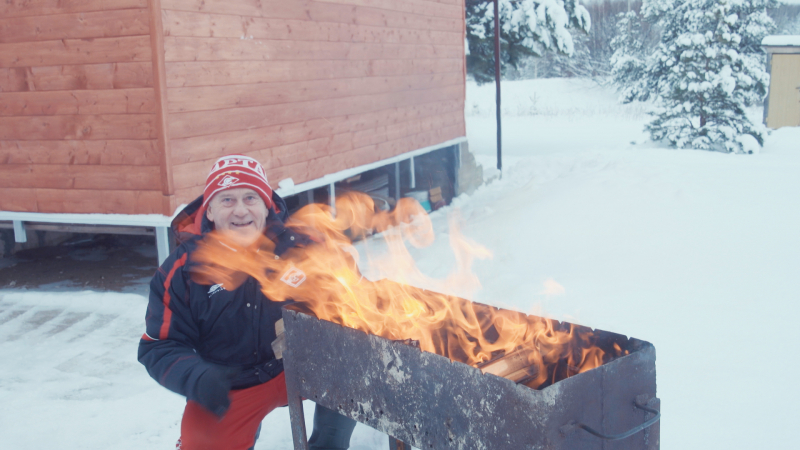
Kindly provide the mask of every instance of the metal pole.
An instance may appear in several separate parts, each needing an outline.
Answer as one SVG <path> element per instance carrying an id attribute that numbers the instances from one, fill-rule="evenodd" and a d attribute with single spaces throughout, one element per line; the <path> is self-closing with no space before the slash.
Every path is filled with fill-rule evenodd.
<path id="1" fill-rule="evenodd" d="M 155 231 L 157 248 L 157 253 L 159 267 L 166 260 L 170 253 L 169 238 L 169 227 L 165 226 L 161 226 L 159 227 L 155 227 Z"/>
<path id="2" fill-rule="evenodd" d="M 20 243 L 27 243 L 27 235 L 23 221 L 17 220 L 12 220 L 15 238 L 15 242 Z M 9 251 L 10 253 L 10 248 Z"/>
<path id="3" fill-rule="evenodd" d="M 410 177 L 411 177 L 410 181 L 410 185 L 411 189 L 412 189 L 416 188 L 415 171 L 415 164 L 413 155 L 410 159 Z"/>
<path id="4" fill-rule="evenodd" d="M 335 183 L 331 183 L 329 186 L 329 203 L 333 217 L 336 217 L 336 206 L 335 204 L 336 200 Z"/>
<path id="5" fill-rule="evenodd" d="M 497 140 L 497 169 L 502 171 L 502 150 L 501 117 L 501 75 L 500 54 L 501 56 L 500 43 L 499 6 L 499 0 L 494 0 L 494 47 L 495 71 L 496 93 L 496 118 Z"/>

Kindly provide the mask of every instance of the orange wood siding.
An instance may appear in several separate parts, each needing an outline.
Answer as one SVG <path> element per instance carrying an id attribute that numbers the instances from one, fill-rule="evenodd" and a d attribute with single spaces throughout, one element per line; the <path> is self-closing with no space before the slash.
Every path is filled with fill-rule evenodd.
<path id="1" fill-rule="evenodd" d="M 465 135 L 464 114 L 464 0 L 299 0 L 290 2 L 274 0 L 160 0 L 164 34 L 170 159 L 177 202 L 186 202 L 201 194 L 204 176 L 214 159 L 229 153 L 242 153 L 258 158 L 265 166 L 272 185 L 289 177 L 299 184 L 333 172 L 378 161 Z"/>
<path id="2" fill-rule="evenodd" d="M 163 214 L 168 204 L 160 191 L 110 190 L 106 191 L 77 189 L 21 188 L 0 188 L 0 195 L 4 200 L 4 211 L 21 211 L 69 213 L 96 213 L 100 211 L 124 214 Z"/>
<path id="3" fill-rule="evenodd" d="M 230 153 L 249 154 L 264 163 L 273 186 L 286 177 L 300 184 L 343 169 L 359 166 L 464 136 L 464 0 L 9 0 L 0 4 L 0 210 L 69 213 L 171 214 L 177 203 L 189 201 L 201 192 L 207 170 L 215 158 Z"/>
<path id="4" fill-rule="evenodd" d="M 153 71 L 151 62 L 137 62 L 135 63 L 115 63 L 37 67 L 0 68 L 0 92 L 56 91 L 67 90 L 94 90 L 140 88 L 153 88 Z"/>
<path id="5" fill-rule="evenodd" d="M 0 5 L 0 210 L 63 213 L 170 214 L 169 204 L 162 192 L 162 160 L 157 143 L 158 131 L 156 98 L 154 90 L 149 0 L 9 0 Z"/>
<path id="6" fill-rule="evenodd" d="M 43 16 L 57 14 L 80 13 L 102 11 L 111 11 L 127 9 L 143 9 L 147 8 L 147 0 L 27 0 L 6 0 L 0 6 L 0 18 Z"/>

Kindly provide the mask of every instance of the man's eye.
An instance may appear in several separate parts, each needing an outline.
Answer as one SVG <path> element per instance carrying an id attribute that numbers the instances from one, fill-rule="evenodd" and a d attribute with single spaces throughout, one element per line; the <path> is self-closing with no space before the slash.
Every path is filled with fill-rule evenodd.
<path id="1" fill-rule="evenodd" d="M 245 202 L 249 205 L 252 205 L 256 203 L 258 201 L 258 197 L 256 196 L 248 196 L 245 198 Z"/>
<path id="2" fill-rule="evenodd" d="M 222 198 L 222 203 L 226 205 L 231 205 L 233 203 L 233 199 L 231 198 L 224 198 L 223 200 Z"/>

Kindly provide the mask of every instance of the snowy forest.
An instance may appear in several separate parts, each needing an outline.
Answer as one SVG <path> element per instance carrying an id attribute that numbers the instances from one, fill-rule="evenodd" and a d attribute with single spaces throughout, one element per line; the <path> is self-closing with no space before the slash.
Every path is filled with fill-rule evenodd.
<path id="1" fill-rule="evenodd" d="M 557 52 L 543 52 L 539 54 L 521 44 L 515 44 L 505 31 L 502 36 L 502 75 L 504 80 L 571 77 L 594 78 L 604 83 L 613 74 L 612 57 L 621 44 L 617 38 L 620 33 L 620 26 L 638 27 L 635 43 L 645 52 L 651 51 L 658 45 L 661 35 L 660 24 L 646 20 L 642 12 L 643 0 L 589 0 L 582 3 L 590 18 L 590 27 L 588 31 L 581 29 L 567 29 L 574 44 L 574 52 L 571 56 Z M 467 23 L 481 22 L 485 27 L 483 34 L 476 33 L 474 27 L 468 30 L 469 52 L 467 59 L 469 76 L 479 84 L 494 81 L 493 55 L 493 24 L 484 18 L 487 13 L 491 14 L 491 3 L 475 0 L 467 0 Z M 765 3 L 766 12 L 774 23 L 774 29 L 769 33 L 780 35 L 800 35 L 800 4 Z"/>
<path id="2" fill-rule="evenodd" d="M 800 32 L 800 5 L 779 4 L 771 0 L 690 0 L 597 1 L 582 5 L 575 1 L 530 0 L 521 2 L 500 1 L 502 70 L 504 78 L 511 80 L 562 77 L 594 78 L 600 84 L 612 84 L 619 93 L 621 102 L 649 101 L 652 120 L 645 126 L 652 140 L 679 148 L 691 148 L 738 153 L 756 153 L 763 145 L 767 130 L 758 119 L 748 116 L 748 108 L 761 105 L 769 89 L 766 55 L 761 46 L 762 39 L 769 34 L 795 34 Z M 494 80 L 494 11 L 491 3 L 467 1 L 468 49 L 467 62 L 469 74 L 479 84 Z"/>

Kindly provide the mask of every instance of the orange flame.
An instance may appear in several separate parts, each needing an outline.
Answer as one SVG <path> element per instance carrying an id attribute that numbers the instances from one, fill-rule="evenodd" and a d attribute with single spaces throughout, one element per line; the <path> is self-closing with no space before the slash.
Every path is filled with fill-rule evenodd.
<path id="1" fill-rule="evenodd" d="M 583 327 L 563 326 L 556 321 L 473 303 L 463 299 L 417 288 L 410 284 L 433 282 L 418 270 L 406 245 L 425 247 L 434 241 L 433 226 L 427 214 L 414 199 L 402 198 L 392 212 L 375 212 L 371 197 L 358 193 L 347 193 L 337 199 L 335 219 L 329 206 L 316 204 L 306 206 L 293 215 L 287 223 L 288 228 L 310 236 L 318 243 L 302 248 L 293 248 L 279 257 L 274 255 L 274 242 L 262 235 L 251 245 L 243 246 L 236 236 L 214 232 L 204 238 L 194 256 L 198 265 L 193 274 L 201 281 L 237 286 L 249 275 L 257 280 L 266 296 L 275 301 L 293 300 L 318 318 L 390 339 L 418 341 L 420 348 L 474 366 L 484 365 L 499 356 L 513 354 L 526 359 L 523 364 L 538 370 L 527 370 L 526 385 L 537 388 L 603 364 L 606 352 L 591 343 L 592 333 Z M 446 279 L 442 287 L 479 287 L 478 279 L 470 270 L 473 259 L 491 257 L 487 249 L 463 238 L 451 221 L 450 239 L 458 270 Z M 365 237 L 374 231 L 381 233 L 391 258 L 369 257 L 368 265 L 384 276 L 390 275 L 396 282 L 385 280 L 373 282 L 363 277 L 358 268 L 360 256 L 351 241 Z"/>

